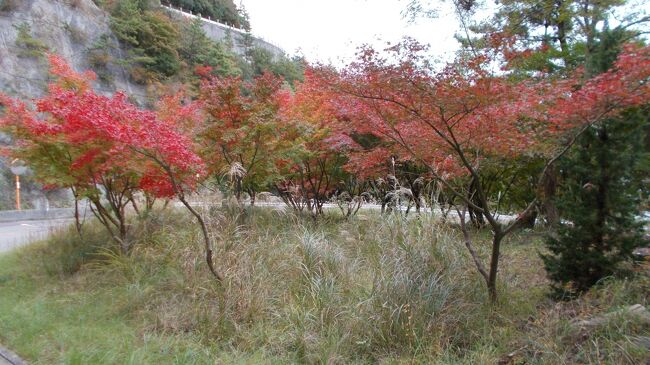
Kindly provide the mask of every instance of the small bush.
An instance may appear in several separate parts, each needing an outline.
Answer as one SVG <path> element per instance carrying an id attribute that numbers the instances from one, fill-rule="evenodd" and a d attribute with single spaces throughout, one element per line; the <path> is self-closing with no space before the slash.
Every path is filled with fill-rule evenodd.
<path id="1" fill-rule="evenodd" d="M 113 59 L 110 52 L 114 46 L 110 40 L 108 35 L 104 34 L 90 47 L 86 51 L 86 59 L 92 69 L 100 80 L 106 83 L 112 83 L 113 77 L 108 68 Z"/>
<path id="2" fill-rule="evenodd" d="M 110 247 L 110 238 L 106 233 L 103 227 L 95 224 L 84 224 L 81 236 L 75 229 L 71 227 L 59 231 L 59 233 L 55 234 L 48 240 L 48 244 L 43 247 L 39 256 L 42 260 L 42 266 L 48 274 L 63 277 L 77 273 L 82 267 L 97 258 L 101 251 Z"/>
<path id="3" fill-rule="evenodd" d="M 43 58 L 48 50 L 48 47 L 40 41 L 34 38 L 31 34 L 31 26 L 27 23 L 22 23 L 18 25 L 14 25 L 14 27 L 18 32 L 17 37 L 15 43 L 20 48 L 19 55 L 20 57 L 33 58 Z"/>
<path id="4" fill-rule="evenodd" d="M 9 12 L 15 10 L 18 6 L 20 2 L 20 0 L 0 0 L 0 12 Z"/>
<path id="5" fill-rule="evenodd" d="M 147 68 L 143 66 L 138 65 L 134 65 L 129 68 L 129 74 L 131 78 L 134 82 L 142 85 L 149 84 L 153 83 L 158 81 L 159 79 L 158 75 L 154 72 L 151 71 Z"/>
<path id="6" fill-rule="evenodd" d="M 83 5 L 83 0 L 66 0 L 66 3 L 73 8 L 81 8 Z"/>
<path id="7" fill-rule="evenodd" d="M 71 38 L 74 42 L 78 44 L 82 44 L 86 42 L 87 38 L 86 34 L 80 29 L 68 23 L 64 23 L 64 24 L 63 28 L 69 33 Z"/>
<path id="8" fill-rule="evenodd" d="M 177 25 L 161 12 L 150 10 L 146 3 L 135 0 L 125 0 L 116 3 L 111 15 L 111 28 L 121 43 L 129 49 L 130 56 L 128 61 L 132 66 L 131 73 L 134 81 L 145 84 L 177 74 L 180 68 L 180 61 L 178 53 L 180 35 Z"/>

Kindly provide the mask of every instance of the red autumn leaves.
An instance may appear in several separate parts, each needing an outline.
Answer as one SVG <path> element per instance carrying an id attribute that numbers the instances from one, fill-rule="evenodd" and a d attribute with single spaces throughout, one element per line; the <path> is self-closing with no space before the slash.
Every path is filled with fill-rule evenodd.
<path id="1" fill-rule="evenodd" d="M 383 56 L 371 50 L 362 53 L 360 62 L 354 63 L 339 74 L 329 73 L 328 87 L 340 96 L 337 101 L 349 120 L 347 133 L 371 133 L 385 142 L 373 150 L 356 147 L 352 161 L 363 170 L 378 162 L 378 154 L 399 156 L 403 160 L 414 160 L 430 168 L 433 174 L 443 178 L 467 173 L 467 168 L 479 165 L 481 158 L 517 156 L 524 153 L 552 155 L 554 150 L 576 130 L 615 114 L 629 107 L 647 103 L 649 94 L 650 54 L 648 47 L 628 46 L 610 71 L 584 82 L 580 74 L 566 79 L 548 79 L 541 77 L 515 82 L 509 79 L 507 73 L 490 71 L 490 61 L 485 55 L 451 64 L 438 71 L 419 56 L 418 49 L 407 43 L 392 49 L 392 57 Z"/>
<path id="2" fill-rule="evenodd" d="M 267 74 L 249 82 L 236 78 L 204 78 L 196 101 L 190 101 L 181 93 L 163 98 L 153 111 L 134 106 L 122 92 L 109 97 L 97 94 L 91 89 L 92 73 L 76 74 L 61 58 L 50 56 L 51 72 L 56 78 L 45 97 L 35 100 L 33 109 L 20 101 L 2 95 L 0 102 L 5 108 L 1 128 L 14 136 L 16 143 L 9 152 L 12 156 L 32 162 L 37 174 L 44 183 L 62 186 L 79 185 L 91 190 L 108 174 L 123 184 L 155 196 L 172 196 L 180 189 L 193 191 L 200 180 L 210 174 L 221 174 L 236 162 L 246 171 L 243 189 L 253 193 L 274 184 L 299 184 L 313 195 L 326 195 L 336 184 L 322 177 L 345 164 L 346 170 L 363 178 L 378 174 L 390 156 L 424 165 L 435 175 L 445 178 L 463 175 L 485 158 L 517 156 L 524 153 L 550 155 L 575 131 L 629 107 L 646 103 L 648 99 L 650 71 L 650 52 L 647 47 L 627 46 L 611 71 L 584 82 L 579 76 L 554 80 L 540 75 L 525 81 L 513 82 L 505 71 L 492 72 L 486 55 L 458 61 L 439 70 L 419 54 L 423 47 L 408 42 L 390 49 L 390 58 L 372 50 L 363 50 L 358 61 L 341 71 L 323 67 L 309 68 L 303 81 L 292 93 L 279 77 Z M 359 143 L 359 136 L 372 136 L 374 143 Z"/>
<path id="3" fill-rule="evenodd" d="M 134 106 L 122 92 L 109 97 L 97 94 L 91 89 L 92 73 L 76 74 L 61 58 L 50 56 L 51 72 L 55 77 L 47 95 L 34 101 L 32 106 L 0 94 L 0 129 L 13 137 L 15 144 L 6 151 L 11 157 L 25 160 L 44 185 L 71 188 L 77 199 L 89 198 L 94 213 L 126 253 L 130 246 L 125 208 L 130 202 L 137 212 L 135 194 L 141 192 L 150 197 L 177 197 L 199 221 L 204 236 L 207 262 L 215 276 L 221 279 L 212 259 L 213 247 L 204 220 L 185 198 L 206 177 L 230 174 L 238 198 L 244 190 L 252 196 L 272 185 L 285 202 L 297 209 L 308 209 L 314 216 L 323 213 L 323 201 L 350 175 L 359 180 L 385 175 L 386 164 L 392 157 L 428 169 L 428 175 L 440 181 L 468 206 L 483 213 L 493 229 L 494 239 L 489 273 L 476 261 L 494 299 L 501 238 L 513 230 L 525 214 L 505 228 L 497 220 L 480 188 L 476 188 L 481 202 L 477 203 L 451 185 L 454 178 L 469 176 L 477 180 L 482 162 L 491 158 L 504 159 L 534 153 L 550 163 L 563 154 L 580 132 L 597 122 L 635 106 L 647 104 L 650 90 L 650 47 L 627 46 L 611 70 L 587 81 L 580 74 L 558 80 L 539 73 L 523 81 L 514 80 L 487 55 L 458 60 L 439 69 L 421 56 L 422 46 L 408 41 L 389 50 L 389 57 L 370 49 L 362 50 L 359 60 L 341 71 L 325 67 L 310 68 L 292 93 L 279 77 L 267 73 L 249 82 L 238 78 L 217 79 L 200 68 L 197 73 L 204 76 L 195 102 L 180 93 L 162 99 L 153 111 Z"/>
<path id="4" fill-rule="evenodd" d="M 156 161 L 142 156 L 144 152 L 172 167 L 172 171 L 181 184 L 191 189 L 197 184 L 197 177 L 203 174 L 203 162 L 192 150 L 191 140 L 180 132 L 187 116 L 195 113 L 195 105 L 183 106 L 177 98 L 167 98 L 162 101 L 158 113 L 141 109 L 133 105 L 124 93 L 117 93 L 111 97 L 96 94 L 90 87 L 90 81 L 95 78 L 91 73 L 77 74 L 58 57 L 50 56 L 51 74 L 57 79 L 50 86 L 48 95 L 34 101 L 35 109 L 31 110 L 22 102 L 3 97 L 2 101 L 6 108 L 1 126 L 15 137 L 17 143 L 10 152 L 13 156 L 37 164 L 34 169 L 37 176 L 51 184 L 56 184 L 60 187 L 75 186 L 91 190 L 109 176 L 130 189 L 141 189 L 156 196 L 172 196 L 174 192 L 166 175 Z"/>

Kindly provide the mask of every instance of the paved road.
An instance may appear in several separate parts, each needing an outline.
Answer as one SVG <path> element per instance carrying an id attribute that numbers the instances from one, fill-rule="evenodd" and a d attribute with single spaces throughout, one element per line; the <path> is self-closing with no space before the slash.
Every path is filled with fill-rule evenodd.
<path id="1" fill-rule="evenodd" d="M 25 362 L 14 353 L 1 346 L 0 347 L 0 365 L 26 365 L 27 363 Z"/>
<path id="2" fill-rule="evenodd" d="M 0 222 L 0 253 L 5 252 L 28 243 L 44 238 L 55 229 L 63 227 L 72 223 L 73 221 L 69 219 L 56 219 L 54 220 L 36 220 L 9 222 Z"/>

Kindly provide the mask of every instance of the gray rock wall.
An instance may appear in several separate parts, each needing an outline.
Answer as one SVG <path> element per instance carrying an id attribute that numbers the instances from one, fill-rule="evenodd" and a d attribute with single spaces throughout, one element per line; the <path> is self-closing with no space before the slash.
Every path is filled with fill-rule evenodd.
<path id="1" fill-rule="evenodd" d="M 34 39 L 46 46 L 48 51 L 59 55 L 66 59 L 74 69 L 81 71 L 91 68 L 87 61 L 87 50 L 104 35 L 108 35 L 113 55 L 117 59 L 122 58 L 120 49 L 110 30 L 110 21 L 108 15 L 94 4 L 92 0 L 23 0 L 17 2 L 17 8 L 4 12 L 0 12 L 0 91 L 10 95 L 28 98 L 41 96 L 45 92 L 48 82 L 48 61 L 43 57 L 26 56 L 23 48 L 16 44 L 18 33 L 16 26 L 27 24 Z M 119 89 L 131 94 L 145 94 L 144 87 L 129 82 L 128 75 L 121 67 L 109 64 L 107 72 L 113 77 L 109 84 L 96 82 L 96 89 L 107 94 Z"/>
<path id="2" fill-rule="evenodd" d="M 12 0 L 13 6 L 0 11 L 0 92 L 27 100 L 33 98 L 44 96 L 49 82 L 48 63 L 44 55 L 37 56 L 26 54 L 30 50 L 18 46 L 16 42 L 19 31 L 15 28 L 23 24 L 29 25 L 31 37 L 39 43 L 47 47 L 47 51 L 58 54 L 67 60 L 76 71 L 83 71 L 91 68 L 87 60 L 87 49 L 93 46 L 103 35 L 107 35 L 111 46 L 111 56 L 117 60 L 122 58 L 117 41 L 111 33 L 109 16 L 94 4 L 92 0 Z M 120 66 L 109 63 L 105 72 L 111 75 L 111 82 L 95 82 L 95 89 L 104 94 L 111 94 L 118 90 L 124 90 L 140 102 L 146 98 L 146 92 L 143 87 L 129 82 L 128 75 Z M 14 186 L 13 175 L 9 173 L 4 161 L 0 160 L 0 209 L 11 209 L 14 204 Z M 36 185 L 24 183 L 21 190 L 24 207 L 37 207 L 46 194 Z M 0 146 L 10 143 L 9 139 L 0 133 Z M 2 6 L 4 0 L 0 0 Z"/>

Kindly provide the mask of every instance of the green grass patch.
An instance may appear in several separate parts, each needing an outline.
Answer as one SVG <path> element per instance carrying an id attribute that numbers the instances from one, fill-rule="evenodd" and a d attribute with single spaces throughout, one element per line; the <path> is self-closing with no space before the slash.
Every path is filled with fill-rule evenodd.
<path id="1" fill-rule="evenodd" d="M 215 259 L 226 280 L 220 286 L 209 273 L 204 261 L 200 233 L 190 217 L 180 212 L 159 213 L 133 223 L 134 249 L 127 255 L 119 255 L 100 226 L 86 225 L 82 238 L 73 230 L 60 232 L 48 240 L 0 257 L 0 342 L 35 364 L 206 364 L 211 363 L 272 364 L 295 363 L 320 364 L 383 363 L 490 364 L 643 363 L 650 358 L 638 339 L 649 334 L 649 327 L 633 318 L 618 318 L 592 331 L 574 331 L 570 323 L 575 318 L 587 318 L 635 304 L 647 305 L 650 282 L 646 276 L 608 280 L 578 300 L 558 303 L 548 298 L 549 289 L 537 251 L 542 249 L 539 232 L 520 232 L 505 243 L 499 287 L 501 299 L 497 306 L 488 304 L 485 288 L 463 246 L 459 233 L 452 227 L 426 216 L 405 218 L 368 212 L 347 222 L 333 213 L 320 221 L 281 212 L 254 209 L 241 216 L 215 209 L 208 214 L 210 230 L 219 246 Z M 487 257 L 489 246 L 485 232 L 475 232 L 479 253 Z"/>

